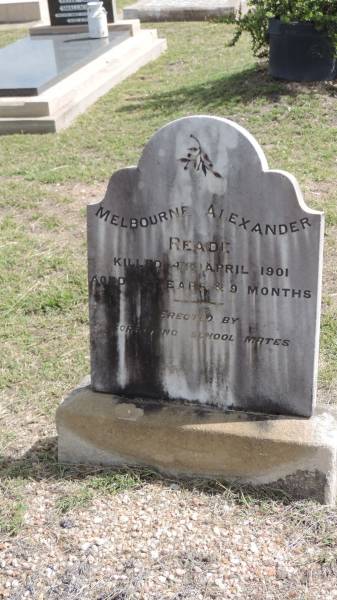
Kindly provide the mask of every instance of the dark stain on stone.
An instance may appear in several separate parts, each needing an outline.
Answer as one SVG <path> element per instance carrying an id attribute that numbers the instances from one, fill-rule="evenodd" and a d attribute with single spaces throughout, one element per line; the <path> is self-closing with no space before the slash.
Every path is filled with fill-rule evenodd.
<path id="1" fill-rule="evenodd" d="M 164 275 L 155 267 L 154 263 L 150 262 L 144 266 L 130 265 L 125 270 L 125 277 L 126 321 L 135 328 L 135 333 L 125 336 L 125 359 L 128 382 L 123 391 L 131 396 L 136 395 L 142 395 L 146 397 L 156 397 L 164 395 L 161 379 L 160 369 L 161 365 L 161 352 L 160 343 L 162 324 L 160 317 L 163 307 L 163 289 L 162 284 Z"/>
<path id="2" fill-rule="evenodd" d="M 118 394 L 119 400 L 118 404 L 128 404 L 133 405 L 142 410 L 146 413 L 157 413 L 163 410 L 163 407 L 168 404 L 167 399 L 162 397 L 153 399 L 153 400 L 149 397 L 143 398 L 139 398 L 139 395 L 131 397 L 131 394 L 125 395 L 122 393 Z M 171 403 L 176 401 L 169 401 L 171 405 Z"/>
<path id="3" fill-rule="evenodd" d="M 273 482 L 272 486 L 276 489 L 284 490 L 291 498 L 298 500 L 308 498 L 313 499 L 322 504 L 326 503 L 325 494 L 325 489 L 327 482 L 326 475 L 322 472 L 316 469 L 315 471 L 311 471 L 299 470 L 292 474 Z"/>
<path id="4" fill-rule="evenodd" d="M 112 391 L 116 386 L 116 376 L 118 369 L 119 358 L 118 347 L 118 326 L 120 318 L 120 286 L 117 278 L 111 276 L 107 278 L 103 277 L 99 279 L 95 277 L 89 282 L 89 295 L 90 311 L 91 333 L 91 357 L 92 387 L 98 391 Z"/>
<path id="5" fill-rule="evenodd" d="M 286 415 L 297 416 L 305 418 L 311 416 L 311 411 L 306 415 L 303 414 L 303 409 L 299 410 L 297 406 L 291 403 L 287 397 L 282 397 L 282 392 L 280 391 L 278 400 L 276 397 L 272 399 L 266 396 L 262 396 L 258 392 L 258 387 L 254 381 L 255 394 L 242 398 L 238 398 L 237 404 L 233 409 L 240 411 L 250 411 L 254 406 L 254 411 L 270 415 L 277 415 L 275 416 Z"/>
<path id="6" fill-rule="evenodd" d="M 298 420 L 299 417 L 274 414 L 248 412 L 237 409 L 224 409 L 209 404 L 205 405 L 201 405 L 197 402 L 180 399 L 169 399 L 163 395 L 151 402 L 151 398 L 145 398 L 137 396 L 130 397 L 130 394 L 119 394 L 119 403 L 125 404 L 132 404 L 148 413 L 153 412 L 161 412 L 163 408 L 168 407 L 179 411 L 185 407 L 189 408 L 189 411 L 193 410 L 193 415 L 197 418 L 204 419 L 208 416 L 217 416 L 220 422 L 255 422 L 263 429 L 267 429 L 274 421 L 294 419 Z"/>

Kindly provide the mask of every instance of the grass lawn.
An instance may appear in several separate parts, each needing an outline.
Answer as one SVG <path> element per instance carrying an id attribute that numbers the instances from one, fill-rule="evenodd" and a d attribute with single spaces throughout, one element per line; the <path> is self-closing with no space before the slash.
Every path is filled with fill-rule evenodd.
<path id="1" fill-rule="evenodd" d="M 117 0 L 116 5 L 117 3 L 117 10 L 120 12 L 126 7 L 136 3 L 130 0 Z"/>
<path id="2" fill-rule="evenodd" d="M 6 537 L 20 532 L 27 507 L 27 492 L 32 478 L 38 487 L 39 479 L 61 478 L 62 473 L 55 463 L 55 444 L 53 440 L 14 466 L 10 463 L 38 441 L 55 437 L 54 414 L 61 397 L 89 372 L 86 264 L 85 208 L 87 204 L 101 199 L 110 175 L 120 167 L 135 164 L 145 143 L 159 127 L 178 117 L 190 114 L 207 114 L 227 117 L 238 122 L 254 135 L 266 153 L 270 167 L 287 170 L 296 176 L 303 190 L 307 204 L 326 213 L 325 251 L 319 382 L 319 400 L 333 404 L 337 390 L 337 241 L 337 125 L 336 108 L 337 86 L 331 83 L 303 85 L 271 81 L 264 65 L 256 63 L 245 36 L 235 48 L 225 46 L 231 36 L 232 27 L 219 23 L 191 23 L 156 24 L 160 35 L 168 39 L 167 53 L 109 92 L 66 130 L 56 135 L 13 135 L 0 137 L 1 190 L 0 203 L 0 277 L 2 293 L 0 300 L 1 359 L 0 450 L 5 460 L 1 484 L 4 492 L 0 505 L 0 527 Z M 93 494 L 100 493 L 100 485 L 88 487 L 86 495 L 81 495 L 81 480 L 69 484 L 69 477 L 54 495 L 54 510 L 63 512 L 76 509 L 76 505 L 92 501 Z M 0 32 L 0 44 L 4 45 L 25 32 Z M 139 474 L 129 484 L 139 483 Z"/>

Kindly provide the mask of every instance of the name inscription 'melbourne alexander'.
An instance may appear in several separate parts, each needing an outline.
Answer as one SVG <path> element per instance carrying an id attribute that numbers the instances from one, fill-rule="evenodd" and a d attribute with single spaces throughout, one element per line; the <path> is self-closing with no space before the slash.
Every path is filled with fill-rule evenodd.
<path id="1" fill-rule="evenodd" d="M 269 170 L 263 152 L 251 135 L 233 122 L 212 117 L 189 117 L 172 123 L 155 134 L 145 148 L 137 167 L 120 170 L 110 180 L 107 192 L 101 203 L 88 207 L 88 236 L 92 385 L 98 391 L 160 399 L 189 401 L 232 409 L 308 416 L 312 414 L 316 385 L 323 223 L 322 214 L 306 207 L 295 179 L 287 173 Z"/>
<path id="2" fill-rule="evenodd" d="M 207 215 L 243 229 L 245 231 L 262 235 L 284 235 L 290 233 L 296 233 L 312 226 L 308 217 L 303 217 L 298 220 L 291 221 L 287 223 L 269 224 L 268 223 L 254 222 L 251 219 L 240 216 L 233 211 L 226 215 L 223 208 L 217 212 L 212 204 L 205 215 Z M 109 224 L 117 226 L 123 229 L 130 229 L 145 228 L 168 222 L 177 217 L 191 216 L 189 207 L 183 206 L 167 209 L 153 215 L 137 217 L 136 216 L 128 217 L 112 214 L 110 210 L 100 205 L 95 215 Z"/>

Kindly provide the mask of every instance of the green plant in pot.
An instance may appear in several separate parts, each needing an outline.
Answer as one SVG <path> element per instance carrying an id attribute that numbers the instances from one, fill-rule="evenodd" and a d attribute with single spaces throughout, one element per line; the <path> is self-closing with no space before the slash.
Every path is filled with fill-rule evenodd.
<path id="1" fill-rule="evenodd" d="M 330 80 L 337 77 L 336 61 L 337 49 L 337 0 L 248 0 L 248 13 L 240 13 L 236 21 L 236 29 L 231 45 L 236 43 L 245 30 L 251 35 L 254 54 L 259 57 L 269 56 L 269 69 L 272 76 L 288 80 L 301 81 Z"/>

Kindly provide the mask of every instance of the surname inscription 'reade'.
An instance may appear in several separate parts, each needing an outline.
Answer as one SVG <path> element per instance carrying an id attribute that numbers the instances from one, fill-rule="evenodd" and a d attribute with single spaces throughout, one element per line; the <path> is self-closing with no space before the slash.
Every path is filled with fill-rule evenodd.
<path id="1" fill-rule="evenodd" d="M 180 119 L 159 130 L 145 147 L 137 168 L 123 169 L 112 176 L 102 203 L 88 206 L 89 303 L 90 307 L 92 386 L 97 391 L 156 398 L 185 400 L 229 409 L 310 416 L 315 401 L 320 304 L 323 216 L 305 205 L 295 179 L 287 173 L 269 170 L 262 150 L 251 135 L 233 122 L 221 118 L 196 116 Z"/>

